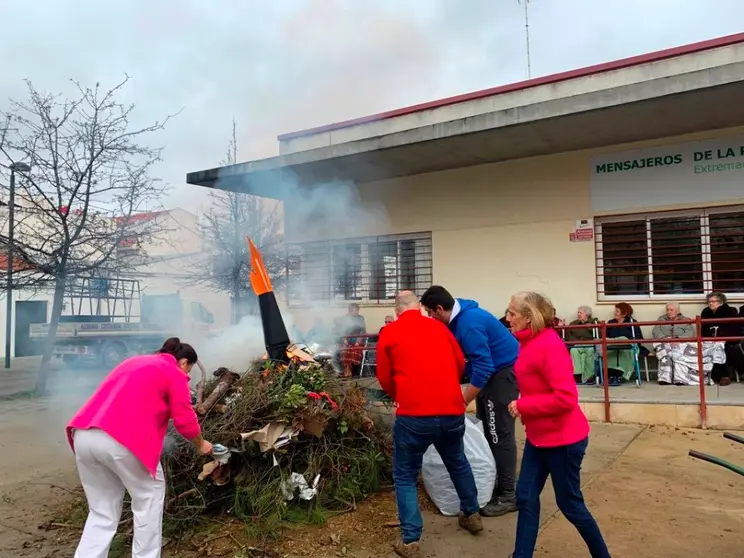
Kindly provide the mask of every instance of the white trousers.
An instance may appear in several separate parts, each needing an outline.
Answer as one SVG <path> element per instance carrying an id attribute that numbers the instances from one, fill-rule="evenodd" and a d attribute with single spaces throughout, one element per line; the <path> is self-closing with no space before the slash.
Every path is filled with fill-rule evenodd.
<path id="1" fill-rule="evenodd" d="M 106 558 L 121 517 L 125 491 L 130 494 L 134 525 L 132 558 L 161 558 L 162 525 L 165 491 L 165 482 L 162 469 L 159 465 L 154 479 L 138 458 L 102 430 L 76 430 L 73 435 L 78 473 L 88 502 L 89 514 L 74 558 Z"/>

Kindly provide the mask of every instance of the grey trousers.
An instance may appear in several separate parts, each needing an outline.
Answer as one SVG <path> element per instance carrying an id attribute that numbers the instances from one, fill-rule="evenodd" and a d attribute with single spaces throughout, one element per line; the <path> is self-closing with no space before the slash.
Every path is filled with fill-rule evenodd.
<path id="1" fill-rule="evenodd" d="M 495 459 L 497 475 L 497 480 L 494 491 L 494 499 L 500 496 L 514 497 L 516 480 L 517 450 L 515 435 L 515 421 L 508 412 L 508 405 L 519 397 L 519 392 L 512 366 L 497 370 L 476 397 L 476 415 L 483 423 L 484 434 Z"/>

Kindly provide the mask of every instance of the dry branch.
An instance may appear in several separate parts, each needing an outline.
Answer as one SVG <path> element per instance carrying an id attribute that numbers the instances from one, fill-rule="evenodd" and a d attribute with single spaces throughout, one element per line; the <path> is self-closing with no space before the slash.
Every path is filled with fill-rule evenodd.
<path id="1" fill-rule="evenodd" d="M 210 202 L 198 229 L 205 245 L 203 252 L 194 257 L 188 282 L 229 294 L 232 308 L 232 322 L 237 324 L 244 315 L 258 314 L 257 298 L 249 283 L 250 257 L 245 240 L 246 236 L 251 237 L 263 257 L 267 271 L 276 290 L 280 289 L 286 279 L 287 256 L 283 241 L 281 207 L 270 200 L 242 193 L 214 190 L 209 192 Z M 226 156 L 220 163 L 221 167 L 238 163 L 236 124 L 233 120 L 232 134 Z"/>
<path id="2" fill-rule="evenodd" d="M 202 404 L 197 405 L 196 410 L 198 414 L 203 415 L 207 414 L 227 392 L 236 380 L 240 379 L 240 376 L 226 368 L 221 367 L 214 372 L 214 376 L 219 379 L 218 384 Z"/>
<path id="3" fill-rule="evenodd" d="M 380 427 L 370 419 L 365 394 L 353 384 L 342 384 L 332 368 L 316 363 L 305 363 L 294 357 L 288 365 L 276 362 L 258 362 L 240 377 L 223 367 L 214 373 L 218 380 L 207 385 L 201 418 L 203 436 L 215 444 L 222 444 L 229 452 L 227 461 L 218 461 L 224 453 L 208 458 L 196 457 L 193 447 L 186 440 L 166 447 L 172 448 L 163 458 L 170 494 L 168 514 L 185 528 L 200 515 L 225 513 L 243 520 L 262 533 L 273 533 L 291 509 L 300 514 L 291 516 L 296 520 L 304 514 L 345 512 L 352 509 L 369 494 L 390 485 L 392 442 L 389 427 Z M 291 502 L 285 502 L 285 483 L 295 473 L 303 476 L 310 487 L 318 476 L 317 492 L 309 501 L 300 500 L 297 494 Z M 244 434 L 260 430 L 270 424 L 286 425 L 284 431 L 274 443 L 264 447 Z M 309 435 L 301 427 L 312 420 L 326 424 L 320 436 Z M 222 414 L 214 411 L 220 406 L 224 407 Z"/>
<path id="4" fill-rule="evenodd" d="M 196 402 L 197 407 L 202 405 L 203 399 L 204 390 L 206 383 L 206 378 L 207 374 L 205 366 L 198 359 L 196 363 L 200 371 L 200 380 L 197 385 Z"/>
<path id="5" fill-rule="evenodd" d="M 13 281 L 16 287 L 54 290 L 50 324 L 37 379 L 37 392 L 44 392 L 58 323 L 67 291 L 74 282 L 84 277 L 115 279 L 135 270 L 146 261 L 146 254 L 136 248 L 162 230 L 164 225 L 156 219 L 131 219 L 135 214 L 145 210 L 157 210 L 167 187 L 149 174 L 152 168 L 161 158 L 161 149 L 153 146 L 148 136 L 163 129 L 169 118 L 138 128 L 132 125 L 134 106 L 119 102 L 129 78 L 125 77 L 121 82 L 107 89 L 97 84 L 89 88 L 75 82 L 76 91 L 71 97 L 42 93 L 27 81 L 27 97 L 21 101 L 9 101 L 9 109 L 0 113 L 0 120 L 11 122 L 0 144 L 0 153 L 10 164 L 23 163 L 31 170 L 19 172 L 16 181 L 16 203 L 19 209 L 14 219 L 13 253 L 21 260 Z M 124 255 L 119 250 L 123 242 L 136 240 L 135 249 Z M 10 244 L 6 232 L 0 235 L 0 246 Z M 7 173 L 2 165 L 0 175 Z"/>

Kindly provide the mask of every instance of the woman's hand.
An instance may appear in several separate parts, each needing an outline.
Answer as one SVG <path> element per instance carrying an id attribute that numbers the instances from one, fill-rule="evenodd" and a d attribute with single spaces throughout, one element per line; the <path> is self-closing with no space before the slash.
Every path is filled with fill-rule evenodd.
<path id="1" fill-rule="evenodd" d="M 511 402 L 508 406 L 508 410 L 511 416 L 515 419 L 520 418 L 520 414 L 517 406 L 517 402 L 516 400 Z"/>
<path id="2" fill-rule="evenodd" d="M 199 453 L 202 455 L 206 456 L 211 454 L 213 450 L 213 444 L 205 440 L 202 440 L 198 448 Z"/>

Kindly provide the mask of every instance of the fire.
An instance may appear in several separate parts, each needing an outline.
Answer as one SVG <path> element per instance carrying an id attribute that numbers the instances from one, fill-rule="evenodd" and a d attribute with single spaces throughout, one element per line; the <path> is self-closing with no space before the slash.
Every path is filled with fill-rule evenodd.
<path id="1" fill-rule="evenodd" d="M 315 360 L 311 355 L 299 348 L 296 344 L 293 344 L 287 349 L 286 354 L 289 361 L 308 363 L 316 362 Z M 261 360 L 268 360 L 268 353 L 264 353 Z"/>

